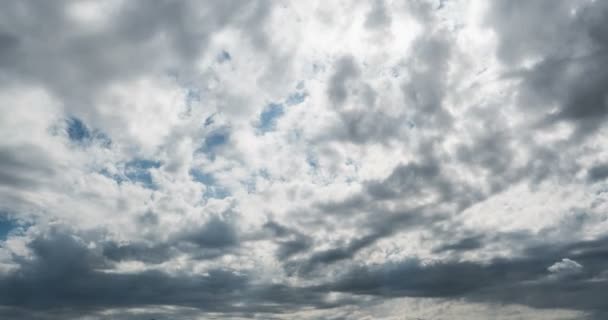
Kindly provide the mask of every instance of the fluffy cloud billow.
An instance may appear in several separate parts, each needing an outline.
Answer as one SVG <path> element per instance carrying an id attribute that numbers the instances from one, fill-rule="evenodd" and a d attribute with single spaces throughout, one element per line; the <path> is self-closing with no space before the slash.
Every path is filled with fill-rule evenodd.
<path id="1" fill-rule="evenodd" d="M 608 150 L 605 146 L 608 115 L 608 4 L 595 0 L 468 1 L 450 0 L 366 1 L 62 1 L 6 1 L 0 4 L 0 312 L 1 319 L 125 319 L 606 319 L 608 307 L 603 298 L 608 286 Z"/>

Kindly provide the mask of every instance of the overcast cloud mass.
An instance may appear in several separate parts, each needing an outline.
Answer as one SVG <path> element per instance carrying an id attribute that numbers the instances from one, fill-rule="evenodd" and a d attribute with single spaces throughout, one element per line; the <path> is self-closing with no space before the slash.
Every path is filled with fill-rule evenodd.
<path id="1" fill-rule="evenodd" d="M 11 0 L 0 2 L 0 318 L 37 320 L 72 319 L 106 320 L 257 319 L 467 319 L 608 319 L 608 97 L 608 0 L 433 0 L 315 1 Z"/>

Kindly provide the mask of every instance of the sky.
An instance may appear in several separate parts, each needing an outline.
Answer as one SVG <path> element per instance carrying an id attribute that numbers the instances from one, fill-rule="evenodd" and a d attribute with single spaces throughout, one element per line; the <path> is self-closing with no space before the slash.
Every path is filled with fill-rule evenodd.
<path id="1" fill-rule="evenodd" d="M 608 319 L 608 261 L 608 90 L 608 2 L 596 0 L 478 0 L 268 1 L 10 0 L 0 2 L 0 319 L 44 320 L 345 319 L 427 320 Z"/>

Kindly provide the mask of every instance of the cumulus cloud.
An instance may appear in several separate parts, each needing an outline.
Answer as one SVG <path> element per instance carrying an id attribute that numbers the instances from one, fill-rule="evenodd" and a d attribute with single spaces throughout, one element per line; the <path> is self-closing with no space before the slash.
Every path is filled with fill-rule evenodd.
<path id="1" fill-rule="evenodd" d="M 580 272 L 583 267 L 583 266 L 576 262 L 567 258 L 565 258 L 555 263 L 546 269 L 552 273 L 558 274 L 571 274 Z"/>
<path id="2" fill-rule="evenodd" d="M 287 2 L 255 1 L 65 1 L 8 1 L 0 4 L 0 261 L 0 317 L 8 319 L 194 319 L 198 318 L 271 319 L 399 319 L 403 316 L 443 319 L 500 318 L 605 319 L 608 312 L 601 293 L 608 289 L 606 249 L 608 230 L 608 155 L 605 144 L 608 109 L 607 82 L 608 6 L 600 1 L 370 1 Z"/>

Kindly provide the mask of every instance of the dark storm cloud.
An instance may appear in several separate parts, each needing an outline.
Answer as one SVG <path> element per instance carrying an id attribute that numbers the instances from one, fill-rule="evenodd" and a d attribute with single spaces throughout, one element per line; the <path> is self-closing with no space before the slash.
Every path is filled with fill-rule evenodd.
<path id="1" fill-rule="evenodd" d="M 483 236 L 471 236 L 459 240 L 455 242 L 442 245 L 434 250 L 435 252 L 452 251 L 466 251 L 478 249 L 483 247 L 483 240 L 484 240 Z"/>
<path id="2" fill-rule="evenodd" d="M 289 274 L 309 277 L 339 262 L 350 263 L 357 253 L 375 244 L 378 240 L 390 237 L 401 232 L 407 232 L 421 226 L 430 227 L 439 222 L 447 219 L 446 213 L 436 210 L 430 211 L 428 207 L 423 206 L 408 210 L 390 210 L 383 206 L 368 203 L 359 210 L 365 214 L 358 218 L 355 213 L 351 213 L 351 223 L 347 225 L 339 217 L 336 228 L 345 227 L 357 228 L 359 235 L 347 240 L 343 243 L 335 245 L 329 249 L 314 251 L 305 257 L 288 261 L 282 265 Z M 332 223 L 325 222 L 326 227 Z"/>
<path id="3" fill-rule="evenodd" d="M 312 240 L 308 237 L 301 235 L 302 236 L 297 236 L 292 239 L 286 240 L 276 241 L 279 246 L 276 252 L 276 255 L 279 260 L 284 260 L 296 254 L 307 250 L 312 247 Z"/>
<path id="4" fill-rule="evenodd" d="M 221 248 L 233 246 L 238 243 L 238 237 L 237 232 L 231 223 L 218 217 L 213 217 L 199 228 L 193 230 L 186 233 L 179 239 L 190 242 L 202 248 Z"/>
<path id="5" fill-rule="evenodd" d="M 232 221 L 225 220 L 219 217 L 215 216 L 200 226 L 195 226 L 188 230 L 183 230 L 169 237 L 168 241 L 118 243 L 111 241 L 104 243 L 102 254 L 108 259 L 112 261 L 139 261 L 152 264 L 156 264 L 163 263 L 171 259 L 180 254 L 189 254 L 191 258 L 200 260 L 217 258 L 217 257 L 235 252 L 240 244 L 239 235 Z"/>
<path id="6" fill-rule="evenodd" d="M 598 164 L 598 165 L 591 167 L 587 172 L 587 176 L 589 181 L 592 182 L 596 182 L 601 181 L 607 178 L 608 178 L 608 164 Z"/>
<path id="7" fill-rule="evenodd" d="M 406 232 L 421 226 L 432 230 L 435 224 L 455 219 L 462 210 L 490 196 L 475 186 L 469 186 L 458 181 L 442 170 L 434 151 L 426 150 L 420 162 L 412 162 L 395 166 L 389 175 L 382 179 L 363 182 L 363 191 L 343 200 L 318 203 L 317 208 L 327 215 L 324 223 L 339 228 L 353 228 L 366 235 L 353 237 L 346 244 L 326 250 L 315 252 L 304 261 L 292 261 L 286 265 L 288 270 L 306 274 L 322 266 L 327 266 L 342 260 L 350 261 L 358 252 L 374 244 L 380 239 L 387 238 L 401 232 Z M 389 208 L 383 202 L 401 201 L 405 203 L 403 207 Z M 430 203 L 421 205 L 417 202 L 424 196 L 429 196 Z M 452 205 L 457 209 L 446 211 L 441 206 Z M 343 220 L 344 215 L 349 217 L 348 221 Z"/>
<path id="8" fill-rule="evenodd" d="M 14 56 L 18 47 L 19 43 L 18 38 L 10 34 L 6 33 L 0 33 L 0 66 L 5 65 L 3 64 L 8 64 L 11 60 L 17 58 Z"/>
<path id="9" fill-rule="evenodd" d="M 316 252 L 311 255 L 305 260 L 297 260 L 291 261 L 285 264 L 286 270 L 291 274 L 298 273 L 296 274 L 305 275 L 313 271 L 319 266 L 326 266 L 342 260 L 352 259 L 355 254 L 362 249 L 372 244 L 381 237 L 388 236 L 388 234 L 379 232 L 359 238 L 353 239 L 344 247 L 338 247 L 326 250 Z"/>
<path id="10" fill-rule="evenodd" d="M 538 308 L 567 308 L 586 311 L 597 314 L 608 312 L 608 308 L 599 292 L 608 289 L 608 278 L 605 271 L 608 266 L 608 258 L 606 248 L 607 238 L 590 241 L 585 241 L 561 246 L 543 245 L 527 248 L 525 256 L 506 259 L 495 259 L 487 263 L 480 263 L 451 261 L 426 263 L 415 259 L 366 267 L 356 267 L 346 273 L 337 281 L 325 289 L 358 294 L 387 297 L 418 297 L 463 298 L 475 301 L 522 304 Z M 565 256 L 581 265 L 580 273 L 574 274 L 554 275 L 547 269 L 557 262 L 561 261 Z"/>
<path id="11" fill-rule="evenodd" d="M 203 276 L 181 274 L 171 275 L 156 271 L 122 274 L 103 272 L 109 265 L 97 249 L 88 247 L 86 241 L 71 234 L 55 231 L 31 241 L 29 247 L 33 254 L 33 259 L 17 259 L 21 269 L 0 279 L 0 295 L 3 307 L 0 313 L 8 316 L 46 314 L 69 318 L 103 309 L 161 305 L 170 305 L 194 308 L 206 313 L 213 312 L 228 314 L 283 313 L 309 306 L 328 308 L 355 303 L 355 298 L 328 303 L 322 298 L 331 291 L 388 298 L 393 297 L 420 297 L 463 298 L 472 301 L 525 304 L 537 308 L 568 308 L 590 312 L 598 315 L 608 311 L 600 293 L 608 289 L 605 271 L 608 266 L 606 252 L 607 238 L 558 246 L 542 245 L 528 248 L 522 258 L 496 259 L 484 264 L 480 263 L 450 261 L 427 263 L 414 259 L 372 266 L 352 268 L 334 281 L 323 285 L 309 288 L 253 284 L 249 276 L 222 269 L 212 270 Z M 547 268 L 562 259 L 567 257 L 583 266 L 577 274 L 553 275 Z"/>
<path id="12" fill-rule="evenodd" d="M 341 201 L 318 203 L 316 207 L 323 212 L 329 214 L 324 222 L 325 226 L 335 224 L 336 228 L 352 227 L 358 230 L 363 236 L 359 235 L 348 240 L 345 244 L 325 250 L 314 252 L 305 259 L 293 260 L 284 265 L 289 272 L 305 275 L 321 267 L 328 266 L 340 261 L 349 261 L 360 251 L 374 244 L 379 240 L 393 235 L 400 232 L 405 232 L 422 225 L 429 227 L 438 222 L 446 219 L 446 213 L 437 208 L 445 201 L 451 201 L 455 197 L 453 193 L 452 181 L 443 175 L 439 166 L 434 160 L 429 159 L 423 163 L 414 163 L 397 165 L 385 179 L 368 181 L 364 183 L 364 188 L 362 192 Z M 437 194 L 439 199 L 430 206 L 420 206 L 414 201 L 425 193 Z M 387 208 L 383 201 L 394 201 L 395 199 L 410 200 L 409 209 Z M 348 221 L 344 220 L 345 215 L 349 217 Z"/>
<path id="13" fill-rule="evenodd" d="M 11 306 L 36 309 L 59 309 L 63 308 L 84 309 L 94 309 L 99 307 L 149 305 L 165 303 L 179 305 L 196 305 L 211 309 L 226 307 L 225 299 L 245 286 L 247 279 L 228 271 L 218 270 L 209 272 L 209 276 L 191 277 L 172 276 L 156 271 L 146 271 L 135 274 L 119 274 L 105 273 L 97 269 L 104 266 L 100 259 L 69 237 L 59 236 L 55 238 L 39 240 L 31 245 L 36 256 L 33 262 L 22 262 L 20 271 L 4 279 L 0 283 L 3 288 L 2 303 L 7 306 Z"/>
<path id="14" fill-rule="evenodd" d="M 363 191 L 340 201 L 333 201 L 317 204 L 317 208 L 324 213 L 330 214 L 325 221 L 326 226 L 354 228 L 362 233 L 369 232 L 366 236 L 353 237 L 344 244 L 326 250 L 313 252 L 306 260 L 291 261 L 285 265 L 288 271 L 305 275 L 316 269 L 342 261 L 349 263 L 359 251 L 374 244 L 380 239 L 386 238 L 422 225 L 440 242 L 435 252 L 449 252 L 456 255 L 466 251 L 481 249 L 486 243 L 513 242 L 521 235 L 510 236 L 505 234 L 487 236 L 483 235 L 468 236 L 454 241 L 455 232 L 459 229 L 459 216 L 462 211 L 522 181 L 537 183 L 555 175 L 566 178 L 577 170 L 576 166 L 572 167 L 567 158 L 556 150 L 543 146 L 521 144 L 521 147 L 528 150 L 534 157 L 534 161 L 520 165 L 514 164 L 515 151 L 512 147 L 514 138 L 509 134 L 499 129 L 488 129 L 477 135 L 472 135 L 471 141 L 458 147 L 454 155 L 446 155 L 438 148 L 433 148 L 433 144 L 426 145 L 420 156 L 422 160 L 398 165 L 383 179 L 363 182 Z M 481 184 L 461 182 L 457 176 L 441 169 L 445 160 L 452 164 L 457 164 L 470 171 L 485 175 Z M 383 206 L 382 201 L 400 201 L 415 209 L 394 210 Z M 430 196 L 431 202 L 423 206 L 416 204 L 424 196 Z M 490 114 L 479 114 L 480 119 L 492 124 Z M 438 223 L 447 224 L 449 227 L 437 227 Z M 340 218 L 344 216 L 349 216 L 348 222 Z M 444 210 L 446 206 L 454 209 Z M 329 221 L 335 216 L 335 221 Z"/>
<path id="15" fill-rule="evenodd" d="M 169 305 L 195 308 L 201 312 L 210 313 L 216 312 L 229 314 L 252 313 L 280 313 L 308 306 L 323 308 L 332 307 L 332 304 L 324 302 L 324 292 L 311 288 L 301 288 L 282 285 L 264 285 L 252 283 L 250 276 L 226 269 L 213 269 L 202 275 L 176 274 L 172 275 L 158 271 L 143 271 L 135 273 L 121 273 L 107 272 L 109 265 L 99 248 L 91 248 L 86 240 L 63 230 L 57 229 L 47 234 L 36 238 L 27 245 L 34 255 L 32 259 L 18 258 L 19 270 L 0 277 L 0 314 L 25 315 L 38 313 L 42 311 L 48 314 L 63 314 L 67 316 L 82 315 L 109 308 L 120 308 Z"/>
<path id="16" fill-rule="evenodd" d="M 284 260 L 289 258 L 294 255 L 307 250 L 313 246 L 312 239 L 298 231 L 284 226 L 273 221 L 269 221 L 262 227 L 266 230 L 270 231 L 271 236 L 278 247 L 275 254 L 279 260 Z"/>
<path id="17" fill-rule="evenodd" d="M 119 244 L 114 242 L 110 242 L 103 245 L 103 255 L 110 260 L 115 261 L 139 261 L 151 264 L 155 264 L 162 263 L 168 260 L 178 253 L 179 251 L 166 244 L 153 244 L 155 245 L 140 243 Z"/>
<path id="18" fill-rule="evenodd" d="M 516 74 L 521 78 L 521 88 L 519 94 L 521 108 L 528 112 L 541 112 L 543 126 L 565 121 L 576 125 L 575 138 L 582 138 L 598 129 L 605 120 L 608 110 L 608 98 L 605 88 L 608 83 L 608 72 L 604 66 L 608 63 L 608 29 L 605 22 L 608 17 L 608 5 L 603 1 L 581 2 L 539 0 L 541 1 L 493 1 L 487 20 L 497 33 L 499 41 L 498 55 L 506 64 L 515 66 L 526 58 L 540 59 L 536 64 Z M 559 107 L 556 111 L 548 112 L 555 106 Z"/>

